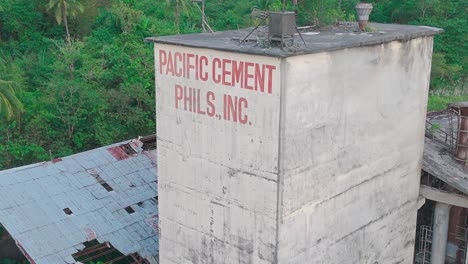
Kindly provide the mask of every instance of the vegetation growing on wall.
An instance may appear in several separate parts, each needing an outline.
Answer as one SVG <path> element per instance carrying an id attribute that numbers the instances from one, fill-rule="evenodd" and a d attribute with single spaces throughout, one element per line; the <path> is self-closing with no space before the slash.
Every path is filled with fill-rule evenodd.
<path id="1" fill-rule="evenodd" d="M 0 169 L 14 167 L 70 154 L 142 135 L 154 133 L 155 127 L 154 75 L 153 68 L 152 45 L 143 42 L 144 37 L 201 31 L 200 13 L 189 0 L 0 0 L 0 80 L 9 83 L 11 98 L 18 98 L 21 104 L 10 98 L 13 107 L 11 112 L 0 111 Z M 466 94 L 467 60 L 467 33 L 466 0 L 409 0 L 405 1 L 375 0 L 371 21 L 387 23 L 421 24 L 445 28 L 445 33 L 436 37 L 432 81 L 433 94 L 444 100 L 444 95 L 435 95 L 435 91 L 445 90 L 448 97 Z M 206 11 L 209 23 L 214 30 L 236 29 L 253 25 L 250 13 L 252 8 L 280 10 L 282 0 L 206 0 Z M 301 0 L 298 7 L 299 23 L 323 26 L 341 20 L 353 20 L 355 0 Z"/>

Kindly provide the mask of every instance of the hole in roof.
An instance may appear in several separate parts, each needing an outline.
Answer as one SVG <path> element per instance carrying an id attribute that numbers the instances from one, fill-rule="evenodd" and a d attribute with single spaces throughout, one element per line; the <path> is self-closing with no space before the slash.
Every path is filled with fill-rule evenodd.
<path id="1" fill-rule="evenodd" d="M 106 191 L 110 192 L 114 190 L 113 189 L 108 183 L 104 182 L 102 183 L 100 183 L 102 187 L 104 187 Z"/>
<path id="2" fill-rule="evenodd" d="M 72 210 L 68 208 L 64 208 L 63 210 L 65 214 L 70 215 L 72 215 L 73 214 Z"/>
<path id="3" fill-rule="evenodd" d="M 123 144 L 125 145 L 121 145 L 120 148 L 128 155 L 132 155 L 137 154 L 137 153 L 130 144 Z"/>
<path id="4" fill-rule="evenodd" d="M 158 202 L 157 197 L 154 197 L 150 199 L 150 201 L 153 205 L 158 206 Z"/>
<path id="5" fill-rule="evenodd" d="M 108 192 L 114 191 L 113 190 L 113 189 L 98 173 L 94 171 L 89 171 L 89 172 L 103 188 Z"/>
<path id="6" fill-rule="evenodd" d="M 77 261 L 84 263 L 128 263 L 149 264 L 149 262 L 137 253 L 133 253 L 128 255 L 125 255 L 121 252 L 115 248 L 109 242 L 99 243 L 96 239 L 91 241 L 82 243 L 86 247 L 76 253 L 72 254 L 72 257 Z"/>
<path id="7" fill-rule="evenodd" d="M 143 202 L 138 202 L 137 205 L 141 207 L 143 206 Z"/>
<path id="8" fill-rule="evenodd" d="M 143 144 L 142 149 L 145 150 L 152 150 L 156 149 L 157 145 L 156 140 L 156 134 L 148 136 L 142 137 L 141 136 L 140 140 Z"/>
<path id="9" fill-rule="evenodd" d="M 135 212 L 133 208 L 130 206 L 124 208 L 128 214 L 133 214 Z"/>

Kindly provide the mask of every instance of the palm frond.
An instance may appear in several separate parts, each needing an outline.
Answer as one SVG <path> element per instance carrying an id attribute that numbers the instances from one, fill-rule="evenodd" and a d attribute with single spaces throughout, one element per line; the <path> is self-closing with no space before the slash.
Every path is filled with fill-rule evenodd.
<path id="1" fill-rule="evenodd" d="M 73 17 L 80 13 L 84 13 L 84 5 L 81 3 L 75 0 L 49 0 L 49 1 L 46 7 L 49 11 L 53 9 L 55 9 L 54 14 L 56 20 L 58 24 L 61 24 L 63 19 L 63 10 L 65 9 L 67 16 L 69 16 Z"/>
<path id="2" fill-rule="evenodd" d="M 15 94 L 15 90 L 13 88 L 13 82 L 6 81 L 0 80 L 0 116 L 4 116 L 7 120 L 11 119 L 14 115 L 16 113 L 23 112 L 24 109 L 22 104 L 18 99 Z"/>
<path id="3" fill-rule="evenodd" d="M 62 13 L 62 9 L 61 7 L 57 7 L 55 10 L 55 18 L 58 24 L 60 25 L 62 22 L 63 15 Z"/>

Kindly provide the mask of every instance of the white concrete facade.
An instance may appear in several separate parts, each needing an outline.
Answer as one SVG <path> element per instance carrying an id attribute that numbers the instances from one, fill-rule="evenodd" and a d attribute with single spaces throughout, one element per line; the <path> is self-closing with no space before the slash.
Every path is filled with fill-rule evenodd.
<path id="1" fill-rule="evenodd" d="M 325 263 L 412 263 L 423 140 L 433 37 L 423 37 L 410 40 L 283 58 L 260 56 L 155 43 L 160 229 L 160 263 L 264 264 Z M 226 120 L 224 94 L 239 98 L 238 120 Z M 239 70 L 240 61 L 251 67 L 235 78 L 247 78 L 247 83 L 232 81 L 233 66 Z M 188 88 L 194 88 L 201 99 L 185 97 L 189 92 Z M 227 78 L 223 82 L 217 78 L 222 75 Z M 259 89 L 264 81 L 264 91 Z"/>
<path id="2" fill-rule="evenodd" d="M 160 260 L 161 264 L 178 263 L 271 263 L 275 262 L 276 244 L 278 159 L 280 99 L 279 59 L 207 50 L 164 45 L 156 45 L 157 120 L 158 152 L 158 172 L 164 176 L 159 177 L 159 201 L 161 233 Z M 222 73 L 214 59 L 229 60 L 266 64 L 275 66 L 271 94 L 240 88 L 240 84 L 233 87 L 215 83 L 213 77 Z M 169 76 L 165 63 L 160 63 L 160 51 L 166 51 L 166 55 L 177 52 L 205 56 L 203 73 L 208 73 L 208 81 L 196 80 L 194 73 L 188 78 Z M 215 115 L 211 117 L 185 110 L 180 101 L 175 108 L 176 84 L 200 89 L 202 109 L 208 104 L 206 96 L 208 92 L 214 92 Z M 251 124 L 223 120 L 224 94 L 248 99 L 248 106 L 243 109 Z"/>
<path id="3" fill-rule="evenodd" d="M 432 36 L 403 42 L 396 41 L 384 44 L 288 58 L 285 63 L 283 107 L 282 138 L 280 154 L 281 166 L 280 176 L 282 199 L 279 245 L 279 263 L 297 264 L 308 263 L 338 264 L 343 263 L 412 263 L 413 256 L 419 183 L 424 137 L 424 129 L 432 50 Z"/>

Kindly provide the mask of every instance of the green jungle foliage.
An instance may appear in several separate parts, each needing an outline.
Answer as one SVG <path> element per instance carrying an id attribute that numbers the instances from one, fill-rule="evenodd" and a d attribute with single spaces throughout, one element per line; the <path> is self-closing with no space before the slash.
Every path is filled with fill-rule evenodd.
<path id="1" fill-rule="evenodd" d="M 27 261 L 19 261 L 8 259 L 0 259 L 0 264 L 29 264 L 29 262 Z"/>
<path id="2" fill-rule="evenodd" d="M 200 12 L 190 0 L 0 0 L 0 153 L 0 170 L 67 155 L 143 135 L 155 133 L 155 96 L 152 45 L 143 42 L 144 37 L 183 33 L 201 32 Z M 467 0 L 374 0 L 371 20 L 375 22 L 413 24 L 441 27 L 446 31 L 435 38 L 434 56 L 431 89 L 448 91 L 448 95 L 435 102 L 437 108 L 447 100 L 462 100 L 461 96 L 449 94 L 454 90 L 466 90 L 468 41 Z M 282 5 L 280 0 L 206 0 L 206 13 L 209 23 L 214 30 L 236 29 L 255 25 L 256 21 L 249 16 L 252 8 L 280 10 Z M 355 20 L 354 6 L 358 0 L 300 0 L 298 8 L 298 24 L 325 26 L 341 20 Z M 293 8 L 288 0 L 288 10 Z"/>

